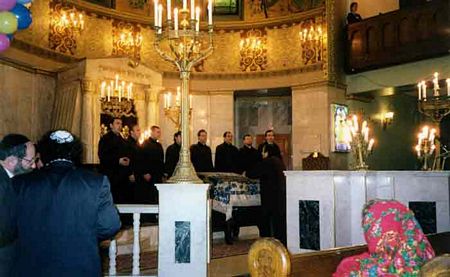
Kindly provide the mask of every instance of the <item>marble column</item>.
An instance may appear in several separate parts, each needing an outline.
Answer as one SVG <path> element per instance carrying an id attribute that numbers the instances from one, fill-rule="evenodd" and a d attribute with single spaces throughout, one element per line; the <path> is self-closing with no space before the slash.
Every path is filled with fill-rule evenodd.
<path id="1" fill-rule="evenodd" d="M 143 130 L 147 127 L 147 119 L 146 115 L 147 111 L 146 99 L 145 88 L 144 91 L 136 91 L 136 93 L 134 93 L 134 98 L 133 98 L 139 126 L 140 126 L 142 131 Z"/>
<path id="2" fill-rule="evenodd" d="M 325 83 L 324 85 L 312 87 L 305 87 L 301 86 L 292 88 L 292 120 L 293 164 L 293 169 L 301 169 L 302 158 L 304 158 L 314 151 L 317 151 L 325 155 L 330 157 L 331 168 L 342 169 L 346 169 L 346 156 L 336 156 L 331 151 L 331 128 L 330 103 L 338 103 L 345 104 L 345 90 L 328 86 Z"/>
<path id="3" fill-rule="evenodd" d="M 96 117 L 95 114 L 95 107 L 96 103 L 95 92 L 95 84 L 93 80 L 89 79 L 83 79 L 82 84 L 82 105 L 81 128 L 81 140 L 83 144 L 84 148 L 84 152 L 83 163 L 93 163 L 96 157 L 94 146 L 94 136 L 95 126 L 94 121 Z"/>
<path id="4" fill-rule="evenodd" d="M 147 127 L 151 127 L 153 125 L 158 125 L 160 124 L 159 117 L 159 96 L 160 92 L 163 88 L 159 86 L 153 86 L 145 88 L 145 93 L 146 115 L 146 119 Z"/>
<path id="5" fill-rule="evenodd" d="M 158 276 L 166 277 L 187 276 L 207 276 L 207 267 L 209 252 L 209 214 L 208 196 L 209 184 L 157 184 L 159 195 L 159 242 L 164 242 L 159 244 L 158 249 Z"/>

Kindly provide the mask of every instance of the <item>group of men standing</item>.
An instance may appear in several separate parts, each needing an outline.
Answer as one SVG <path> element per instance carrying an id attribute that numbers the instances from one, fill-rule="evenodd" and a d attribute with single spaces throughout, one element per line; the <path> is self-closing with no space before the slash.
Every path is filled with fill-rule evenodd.
<path id="1" fill-rule="evenodd" d="M 167 148 L 165 156 L 162 145 L 158 141 L 161 135 L 161 129 L 157 126 L 152 126 L 150 137 L 141 144 L 139 138 L 141 134 L 139 125 L 130 125 L 130 135 L 126 141 L 121 135 L 122 123 L 121 118 L 114 118 L 110 125 L 110 131 L 101 138 L 99 144 L 100 171 L 109 177 L 113 196 L 115 203 L 130 203 L 153 204 L 158 203 L 158 194 L 154 184 L 161 183 L 167 178 L 171 177 L 178 162 L 181 145 L 181 132 L 174 133 L 174 143 Z M 280 149 L 274 141 L 274 133 L 271 129 L 265 132 L 265 140 L 256 150 L 253 146 L 253 137 L 247 133 L 243 138 L 243 147 L 239 149 L 233 145 L 233 134 L 228 131 L 223 134 L 224 143 L 217 145 L 214 164 L 213 163 L 211 148 L 207 145 L 207 131 L 203 129 L 197 132 L 198 142 L 190 146 L 191 160 L 196 172 L 228 172 L 240 174 L 246 174 L 254 168 L 262 159 L 274 156 L 281 159 Z"/>

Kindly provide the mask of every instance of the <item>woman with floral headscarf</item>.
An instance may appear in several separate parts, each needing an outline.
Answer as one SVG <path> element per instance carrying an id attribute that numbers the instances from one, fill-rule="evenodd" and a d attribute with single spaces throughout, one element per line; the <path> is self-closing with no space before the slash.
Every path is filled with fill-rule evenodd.
<path id="1" fill-rule="evenodd" d="M 381 276 L 385 277 L 398 276 L 403 276 L 408 277 L 417 276 L 422 265 L 433 258 L 435 254 L 429 242 L 423 232 L 412 211 L 399 202 L 394 200 L 372 200 L 367 204 L 363 210 L 362 226 L 364 231 L 364 236 L 368 246 L 368 252 L 347 258 L 342 261 L 333 275 L 333 277 L 354 277 L 359 276 L 366 277 L 374 277 Z"/>

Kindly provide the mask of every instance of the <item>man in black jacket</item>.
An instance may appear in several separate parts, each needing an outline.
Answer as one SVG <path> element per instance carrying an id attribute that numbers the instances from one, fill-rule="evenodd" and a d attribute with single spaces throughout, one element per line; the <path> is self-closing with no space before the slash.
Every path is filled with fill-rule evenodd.
<path id="1" fill-rule="evenodd" d="M 101 264 L 98 245 L 99 241 L 112 238 L 120 228 L 119 216 L 113 202 L 107 177 L 77 167 L 81 160 L 82 146 L 81 142 L 70 133 L 63 130 L 58 130 L 45 135 L 39 143 L 39 147 L 45 167 L 30 174 L 19 176 L 13 179 L 14 188 L 17 193 L 17 230 L 18 234 L 17 247 L 18 253 L 14 268 L 14 276 L 101 276 Z"/>
<path id="2" fill-rule="evenodd" d="M 179 160 L 180 153 L 181 147 L 181 131 L 179 131 L 174 134 L 174 143 L 167 148 L 165 158 L 166 158 L 165 163 L 165 171 L 169 178 L 172 176 L 177 164 Z"/>
<path id="3" fill-rule="evenodd" d="M 100 139 L 98 154 L 100 161 L 100 171 L 108 177 L 111 184 L 111 190 L 113 197 L 115 203 L 125 203 L 131 198 L 132 192 L 129 187 L 129 176 L 132 174 L 130 168 L 130 157 L 129 148 L 125 139 L 121 136 L 122 124 L 122 120 L 119 118 L 114 118 L 110 124 L 111 130 Z"/>
<path id="4" fill-rule="evenodd" d="M 273 130 L 267 130 L 265 133 L 265 139 L 264 143 L 260 144 L 258 148 L 258 151 L 263 159 L 275 156 L 276 157 L 278 157 L 282 162 L 281 152 L 279 146 L 274 142 L 275 138 Z"/>
<path id="5" fill-rule="evenodd" d="M 142 151 L 143 169 L 142 173 L 144 180 L 144 186 L 141 186 L 143 198 L 141 202 L 150 204 L 154 204 L 158 203 L 158 193 L 155 184 L 162 183 L 164 174 L 164 152 L 162 146 L 158 141 L 161 135 L 161 130 L 159 126 L 151 126 L 151 134 L 149 138 L 144 142 Z"/>
<path id="6" fill-rule="evenodd" d="M 136 188 L 140 182 L 142 183 L 141 169 L 142 165 L 142 148 L 139 142 L 139 139 L 141 135 L 141 130 L 138 124 L 132 124 L 130 127 L 130 135 L 127 140 L 128 145 L 130 154 L 130 173 L 129 177 L 130 187 L 129 189 L 133 191 L 133 198 L 126 202 L 135 203 L 135 199 L 137 195 Z"/>
<path id="7" fill-rule="evenodd" d="M 214 170 L 212 159 L 212 155 L 211 148 L 206 145 L 207 139 L 207 133 L 204 129 L 200 129 L 197 134 L 198 138 L 198 143 L 191 145 L 190 149 L 191 157 L 191 161 L 197 173 L 198 172 L 213 172 Z"/>
<path id="8" fill-rule="evenodd" d="M 285 168 L 284 164 L 276 155 L 265 159 L 256 166 L 248 175 L 251 178 L 260 178 L 261 214 L 259 228 L 261 238 L 262 237 L 274 237 L 281 241 L 286 246 L 287 241 L 286 228 L 286 180 L 283 172 Z"/>
<path id="9" fill-rule="evenodd" d="M 229 131 L 227 131 L 223 134 L 224 142 L 216 147 L 215 160 L 215 170 L 219 172 L 224 172 L 239 173 L 239 169 L 238 150 L 233 144 L 232 146 L 233 134 Z"/>
<path id="10" fill-rule="evenodd" d="M 16 217 L 16 196 L 10 179 L 14 176 L 32 171 L 35 167 L 36 154 L 34 144 L 29 141 L 25 136 L 17 134 L 11 134 L 4 137 L 0 144 L 0 276 L 10 276 L 13 265 L 16 252 L 16 241 L 17 235 L 15 223 Z"/>
<path id="11" fill-rule="evenodd" d="M 352 2 L 350 6 L 350 11 L 347 16 L 347 23 L 350 24 L 351 24 L 362 21 L 362 19 L 361 15 L 357 13 L 358 5 L 358 3 L 356 2 Z"/>
<path id="12" fill-rule="evenodd" d="M 250 134 L 246 134 L 243 138 L 243 147 L 239 149 L 239 173 L 244 173 L 247 175 L 249 171 L 251 171 L 257 164 L 257 163 L 261 161 L 261 157 L 257 149 L 256 149 L 252 146 L 253 142 L 253 138 Z"/>

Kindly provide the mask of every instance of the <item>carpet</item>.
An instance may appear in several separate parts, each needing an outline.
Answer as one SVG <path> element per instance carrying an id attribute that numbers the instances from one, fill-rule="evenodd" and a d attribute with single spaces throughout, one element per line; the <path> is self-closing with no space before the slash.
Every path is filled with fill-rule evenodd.
<path id="1" fill-rule="evenodd" d="M 251 239 L 252 240 L 241 240 L 235 241 L 232 245 L 228 245 L 223 242 L 217 242 L 213 243 L 212 248 L 212 259 L 216 259 L 233 256 L 247 254 L 251 246 L 255 240 Z M 141 272 L 146 271 L 157 268 L 157 257 L 158 255 L 156 251 L 152 251 L 150 252 L 145 252 L 141 253 L 140 260 L 140 266 Z M 116 259 L 116 269 L 119 274 L 124 274 L 131 273 L 132 265 L 132 257 L 131 253 L 126 255 L 119 255 Z M 102 263 L 104 272 L 108 273 L 109 263 L 108 251 L 102 251 Z"/>

